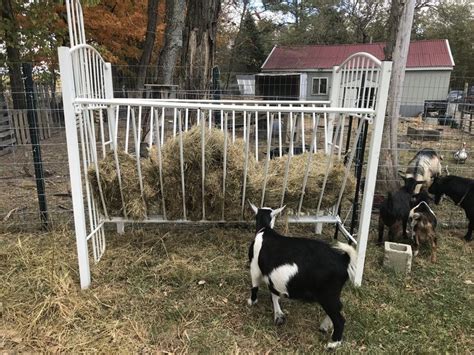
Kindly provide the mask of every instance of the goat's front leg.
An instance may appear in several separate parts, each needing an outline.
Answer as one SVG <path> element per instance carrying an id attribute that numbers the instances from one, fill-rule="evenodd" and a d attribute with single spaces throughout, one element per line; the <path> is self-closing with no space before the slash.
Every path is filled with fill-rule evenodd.
<path id="1" fill-rule="evenodd" d="M 419 245 L 420 245 L 418 233 L 413 236 L 413 246 L 412 244 L 413 252 L 413 256 L 417 256 L 419 252 Z"/>
<path id="2" fill-rule="evenodd" d="M 470 241 L 472 241 L 472 236 L 474 228 L 474 220 L 472 220 L 469 222 L 467 234 L 464 237 L 465 240 L 469 242 Z"/>
<path id="3" fill-rule="evenodd" d="M 247 301 L 250 306 L 255 305 L 258 301 L 257 297 L 259 285 L 261 284 L 262 280 L 262 275 L 260 270 L 257 265 L 251 264 L 250 272 L 251 274 L 252 285 L 251 292 L 251 296 Z"/>
<path id="4" fill-rule="evenodd" d="M 431 262 L 435 263 L 437 260 L 437 239 L 433 232 L 430 234 L 431 248 Z"/>
<path id="5" fill-rule="evenodd" d="M 274 319 L 275 325 L 279 326 L 284 324 L 286 320 L 286 319 L 285 315 L 281 309 L 279 302 L 279 295 L 276 294 L 272 292 L 272 300 L 274 312 Z"/>

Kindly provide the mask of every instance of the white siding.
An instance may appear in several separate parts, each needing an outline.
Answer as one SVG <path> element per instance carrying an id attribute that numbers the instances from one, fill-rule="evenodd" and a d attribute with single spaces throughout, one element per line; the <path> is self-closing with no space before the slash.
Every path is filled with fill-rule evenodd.
<path id="1" fill-rule="evenodd" d="M 400 112 L 402 116 L 413 116 L 423 111 L 424 103 L 425 100 L 445 100 L 448 94 L 451 71 L 445 70 L 421 70 L 419 71 L 406 71 L 405 79 Z"/>

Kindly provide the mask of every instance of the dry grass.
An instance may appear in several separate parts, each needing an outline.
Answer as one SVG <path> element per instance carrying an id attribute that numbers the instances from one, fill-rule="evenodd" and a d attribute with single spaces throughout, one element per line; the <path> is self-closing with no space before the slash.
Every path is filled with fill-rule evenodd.
<path id="1" fill-rule="evenodd" d="M 253 309 L 246 305 L 249 289 L 247 248 L 253 234 L 250 228 L 204 228 L 190 229 L 156 227 L 152 230 L 129 230 L 122 237 L 108 232 L 108 250 L 99 264 L 92 267 L 93 284 L 90 290 L 79 290 L 74 235 L 66 230 L 40 234 L 3 234 L 0 238 L 1 247 L 2 321 L 0 330 L 2 350 L 16 352 L 148 352 L 163 351 L 179 353 L 186 352 L 322 352 L 328 337 L 316 331 L 324 314 L 317 305 L 285 300 L 282 305 L 288 316 L 288 323 L 277 329 L 272 323 L 271 303 L 268 290 L 262 289 L 259 302 Z M 412 274 L 406 278 L 391 273 L 381 268 L 382 252 L 373 242 L 369 243 L 364 284 L 361 289 L 346 287 L 343 294 L 344 312 L 347 319 L 343 352 L 363 351 L 372 352 L 444 352 L 469 353 L 474 349 L 472 299 L 472 247 L 459 239 L 464 231 L 440 230 L 439 262 L 433 265 L 428 260 L 429 252 L 422 249 L 420 257 L 415 260 Z M 310 234 L 310 228 L 292 227 L 291 234 Z M 332 234 L 332 228 L 327 228 L 327 235 Z"/>

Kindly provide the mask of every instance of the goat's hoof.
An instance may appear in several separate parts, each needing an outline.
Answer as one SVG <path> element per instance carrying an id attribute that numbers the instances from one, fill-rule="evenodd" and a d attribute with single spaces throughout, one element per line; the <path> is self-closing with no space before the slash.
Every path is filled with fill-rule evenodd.
<path id="1" fill-rule="evenodd" d="M 286 318 L 284 314 L 277 316 L 274 321 L 276 326 L 280 326 L 284 324 L 286 322 Z"/>
<path id="2" fill-rule="evenodd" d="M 253 299 L 249 298 L 247 300 L 248 305 L 251 306 L 255 305 L 256 304 L 258 300 L 257 299 L 253 301 L 251 300 Z"/>
<path id="3" fill-rule="evenodd" d="M 342 342 L 343 341 L 331 341 L 333 342 L 329 342 L 326 346 L 326 349 L 331 350 L 336 348 L 340 346 L 341 346 Z"/>
<path id="4" fill-rule="evenodd" d="M 464 235 L 464 240 L 467 242 L 471 242 L 473 240 L 472 235 L 469 237 L 466 235 L 465 237 Z"/>

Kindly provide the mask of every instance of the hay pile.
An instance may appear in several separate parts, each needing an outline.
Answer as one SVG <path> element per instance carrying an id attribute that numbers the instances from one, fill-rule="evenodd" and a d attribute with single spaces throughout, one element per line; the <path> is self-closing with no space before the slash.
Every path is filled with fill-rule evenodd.
<path id="1" fill-rule="evenodd" d="M 329 157 L 322 153 L 312 154 L 311 160 L 302 207 L 303 212 L 316 211 L 324 178 L 327 168 L 327 162 Z M 291 157 L 290 164 L 288 168 L 287 187 L 285 191 L 285 203 L 288 209 L 297 210 L 302 193 L 302 189 L 306 167 L 310 153 L 306 153 Z M 268 170 L 265 194 L 265 201 L 263 205 L 273 207 L 280 206 L 282 195 L 286 168 L 288 160 L 288 156 L 284 156 L 270 160 Z M 326 184 L 325 192 L 323 196 L 321 207 L 322 209 L 331 207 L 336 203 L 343 181 L 345 169 L 342 163 L 333 161 Z M 261 162 L 261 166 L 252 177 L 251 182 L 251 187 L 254 194 L 258 197 L 260 202 L 263 189 L 264 179 L 264 166 L 265 162 Z M 349 198 L 353 196 L 355 187 L 355 181 L 353 177 L 349 176 L 344 194 Z"/>
<path id="2" fill-rule="evenodd" d="M 150 180 L 145 177 L 143 183 L 143 199 L 141 192 L 138 174 L 136 158 L 131 155 L 120 150 L 117 151 L 119 164 L 124 204 L 122 202 L 119 180 L 116 167 L 115 157 L 113 152 L 107 153 L 106 157 L 99 162 L 99 171 L 100 183 L 109 216 L 117 216 L 126 217 L 134 219 L 141 219 L 145 217 L 148 204 L 152 204 L 156 199 L 157 192 L 149 183 Z M 103 210 L 99 192 L 99 186 L 95 166 L 89 167 L 88 176 L 91 183 L 96 203 L 101 211 Z M 141 160 L 141 164 L 142 174 L 149 170 L 150 163 L 145 160 Z M 125 204 L 125 211 L 122 209 Z"/>
<path id="3" fill-rule="evenodd" d="M 202 175 L 201 126 L 196 126 L 182 134 L 185 189 L 184 203 L 186 207 L 186 219 L 195 221 L 203 219 L 210 220 L 240 220 L 244 176 L 245 154 L 245 143 L 240 138 L 233 143 L 227 136 L 227 147 L 225 195 L 223 189 L 224 146 L 225 136 L 223 132 L 217 129 L 205 130 L 205 176 L 204 187 L 205 217 L 202 213 Z M 163 200 L 168 220 L 184 219 L 180 153 L 180 136 L 169 139 L 162 147 L 161 155 L 163 187 L 160 182 L 158 151 L 155 146 L 150 151 L 149 157 L 141 160 L 144 193 L 142 199 L 137 170 L 137 164 L 135 158 L 123 152 L 119 153 L 123 192 L 127 216 L 131 218 L 139 219 L 144 217 L 146 211 L 150 215 L 163 213 Z M 114 155 L 110 153 L 99 164 L 101 184 L 110 216 L 125 216 L 123 211 Z M 313 154 L 302 207 L 302 211 L 309 212 L 316 210 L 327 164 L 328 157 L 321 153 Z M 304 175 L 309 153 L 292 156 L 289 167 L 287 188 L 285 192 L 285 202 L 289 210 L 297 210 L 302 191 Z M 269 160 L 268 174 L 265 195 L 265 206 L 276 207 L 280 205 L 283 183 L 288 156 Z M 260 203 L 264 182 L 265 160 L 257 163 L 252 154 L 249 154 L 248 163 L 246 198 L 252 200 L 256 205 Z M 344 174 L 344 165 L 335 161 L 330 172 L 322 202 L 322 208 L 329 208 L 336 203 Z M 97 203 L 101 206 L 95 169 L 91 168 L 89 172 Z M 354 179 L 350 176 L 344 194 L 351 198 L 354 192 Z M 244 219 L 253 218 L 246 207 Z"/>
<path id="4" fill-rule="evenodd" d="M 204 185 L 205 197 L 205 218 L 209 220 L 222 220 L 222 209 L 224 205 L 224 219 L 229 220 L 240 220 L 241 214 L 241 203 L 244 175 L 245 153 L 245 146 L 243 140 L 237 139 L 233 145 L 229 136 L 227 140 L 227 147 L 225 197 L 223 191 L 224 142 L 225 137 L 223 132 L 217 129 L 205 129 L 205 180 Z M 160 187 L 157 149 L 151 149 L 150 155 L 151 161 L 150 170 L 146 172 L 150 180 L 150 184 L 160 189 L 160 198 L 164 197 L 166 209 L 166 218 L 171 219 L 183 219 L 183 202 L 180 157 L 180 137 L 176 136 L 165 143 L 162 148 L 163 188 Z M 191 220 L 202 220 L 202 163 L 201 126 L 196 126 L 182 135 L 183 143 L 183 164 L 186 189 L 185 193 L 186 217 Z M 249 155 L 248 168 L 248 173 L 250 176 L 255 169 L 255 160 Z"/>

